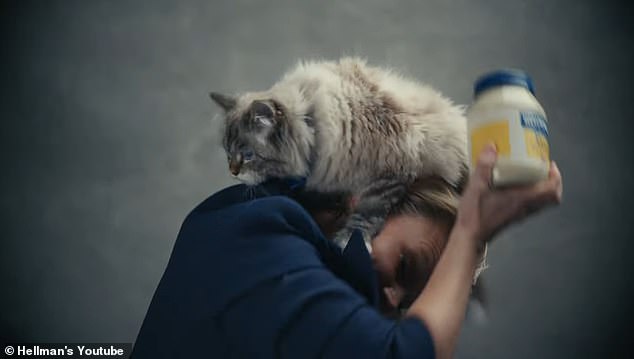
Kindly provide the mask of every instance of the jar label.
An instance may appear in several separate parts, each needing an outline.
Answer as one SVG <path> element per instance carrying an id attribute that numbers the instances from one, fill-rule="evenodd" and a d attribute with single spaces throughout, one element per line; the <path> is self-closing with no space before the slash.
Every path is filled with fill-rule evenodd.
<path id="1" fill-rule="evenodd" d="M 523 129 L 526 147 L 526 153 L 528 157 L 536 158 L 545 161 L 549 161 L 549 155 L 548 132 L 546 122 L 543 116 L 540 113 L 520 112 L 520 122 Z"/>
<path id="2" fill-rule="evenodd" d="M 472 162 L 473 164 L 477 163 L 477 157 L 488 143 L 494 143 L 497 149 L 498 155 L 503 156 L 510 156 L 511 150 L 509 128 L 509 123 L 507 119 L 501 119 L 499 120 L 494 120 L 479 127 L 471 132 L 471 148 Z"/>
<path id="3" fill-rule="evenodd" d="M 532 111 L 520 111 L 512 109 L 495 109 L 484 112 L 472 113 L 468 123 L 469 129 L 470 151 L 472 166 L 476 164 L 478 156 L 487 143 L 494 143 L 497 148 L 499 157 L 511 160 L 533 159 L 548 162 L 549 157 L 548 131 L 546 118 L 542 114 Z"/>

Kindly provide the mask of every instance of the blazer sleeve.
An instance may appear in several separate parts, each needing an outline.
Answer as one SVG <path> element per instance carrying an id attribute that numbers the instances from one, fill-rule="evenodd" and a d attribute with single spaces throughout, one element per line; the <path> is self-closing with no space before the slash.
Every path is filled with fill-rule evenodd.
<path id="1" fill-rule="evenodd" d="M 294 269 L 257 283 L 227 303 L 217 318 L 217 324 L 231 352 L 240 357 L 312 358 L 434 358 L 433 342 L 423 322 L 414 318 L 395 321 L 385 318 L 348 284 L 336 276 L 322 262 L 309 260 L 318 264 Z M 318 255 L 313 245 L 301 236 L 309 236 L 306 229 L 309 224 L 302 223 L 303 219 L 296 217 L 296 211 L 291 208 L 278 208 L 267 213 L 277 213 L 277 216 L 263 215 L 258 216 L 259 226 L 268 230 L 257 232 L 252 239 L 260 243 L 261 248 L 269 248 L 258 253 L 266 258 L 270 253 L 287 258 L 314 258 Z M 303 243 L 287 248 L 285 254 L 271 249 L 278 243 Z M 274 262 L 275 258 L 269 258 L 267 262 Z M 283 207 L 292 204 L 282 203 Z"/>

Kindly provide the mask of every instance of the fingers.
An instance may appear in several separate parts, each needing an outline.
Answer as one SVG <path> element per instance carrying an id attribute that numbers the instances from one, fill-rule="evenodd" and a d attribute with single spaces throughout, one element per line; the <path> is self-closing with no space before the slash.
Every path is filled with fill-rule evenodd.
<path id="1" fill-rule="evenodd" d="M 552 162 L 547 179 L 534 184 L 519 187 L 491 188 L 492 171 L 497 159 L 497 153 L 494 145 L 488 144 L 481 152 L 474 172 L 471 177 L 460 201 L 457 222 L 480 236 L 485 240 L 489 240 L 493 234 L 510 224 L 529 216 L 550 205 L 561 203 L 562 193 L 562 181 L 560 172 L 556 164 Z"/>
<path id="2" fill-rule="evenodd" d="M 561 175 L 556 164 L 552 161 L 550 168 L 548 179 L 537 183 L 531 187 L 525 189 L 525 193 L 522 195 L 526 198 L 533 198 L 537 202 L 560 203 L 561 201 L 563 189 Z"/>
<path id="3" fill-rule="evenodd" d="M 481 190 L 490 187 L 492 173 L 497 157 L 497 152 L 495 146 L 492 144 L 487 144 L 481 152 L 478 158 L 478 160 L 474 174 L 470 180 L 470 185 L 475 187 Z"/>
<path id="4" fill-rule="evenodd" d="M 508 202 L 510 212 L 516 214 L 519 219 L 530 215 L 549 205 L 557 204 L 561 202 L 562 194 L 562 182 L 560 173 L 555 163 L 553 162 L 550 169 L 548 179 L 537 183 L 533 185 L 497 190 L 491 194 Z"/>
<path id="5" fill-rule="evenodd" d="M 561 203 L 563 194 L 563 183 L 562 179 L 561 174 L 556 163 L 552 160 L 549 175 L 549 181 L 553 181 L 553 185 L 554 185 L 556 189 L 557 199 L 557 203 Z"/>

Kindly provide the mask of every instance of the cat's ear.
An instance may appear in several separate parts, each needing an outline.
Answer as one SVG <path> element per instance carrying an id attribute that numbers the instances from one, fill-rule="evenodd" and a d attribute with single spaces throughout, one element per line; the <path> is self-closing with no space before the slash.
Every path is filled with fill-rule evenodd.
<path id="1" fill-rule="evenodd" d="M 275 121 L 274 109 L 270 105 L 265 102 L 261 101 L 254 101 L 251 106 L 251 112 L 253 120 L 259 125 L 266 127 L 270 127 L 274 125 L 276 120 Z"/>
<path id="2" fill-rule="evenodd" d="M 236 106 L 237 102 L 236 98 L 231 96 L 225 95 L 219 93 L 213 92 L 209 93 L 211 99 L 217 104 L 225 111 L 227 112 L 231 110 Z"/>

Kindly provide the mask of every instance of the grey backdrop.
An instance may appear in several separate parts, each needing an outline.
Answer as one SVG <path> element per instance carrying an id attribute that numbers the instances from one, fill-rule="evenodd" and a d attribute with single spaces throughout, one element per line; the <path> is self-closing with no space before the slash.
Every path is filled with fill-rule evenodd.
<path id="1" fill-rule="evenodd" d="M 552 156 L 558 161 L 565 180 L 564 204 L 502 234 L 492 246 L 485 280 L 489 288 L 489 317 L 486 325 L 467 324 L 463 330 L 457 354 L 459 358 L 525 358 L 608 357 L 620 353 L 633 338 L 632 221 L 632 94 L 631 7 L 608 1 L 512 1 L 506 0 L 390 1 L 145 1 L 22 1 L 2 4 L 1 182 L 0 317 L 1 337 L 5 340 L 42 341 L 133 341 L 165 266 L 181 222 L 190 209 L 208 195 L 230 183 L 214 117 L 217 110 L 206 97 L 209 90 L 235 91 L 266 88 L 299 58 L 336 58 L 343 54 L 365 55 L 371 63 L 393 66 L 438 88 L 459 103 L 470 103 L 472 82 L 481 72 L 504 66 L 523 67 L 533 75 L 538 96 L 550 118 Z"/>

